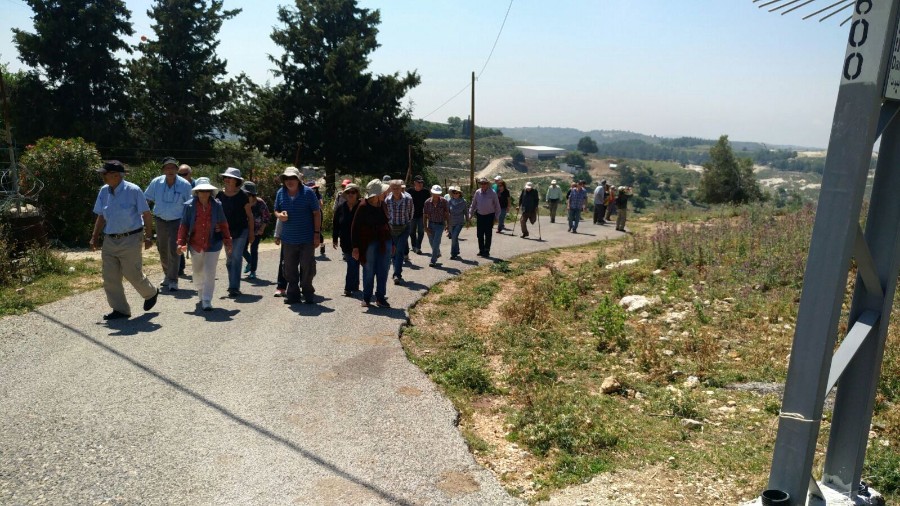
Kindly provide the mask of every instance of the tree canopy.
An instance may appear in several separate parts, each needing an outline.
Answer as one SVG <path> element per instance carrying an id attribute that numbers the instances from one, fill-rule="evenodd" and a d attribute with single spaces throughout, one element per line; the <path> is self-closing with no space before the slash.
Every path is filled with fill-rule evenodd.
<path id="1" fill-rule="evenodd" d="M 593 153 L 597 153 L 599 148 L 598 147 L 597 142 L 593 140 L 590 136 L 586 136 L 581 138 L 578 142 L 577 149 L 581 152 L 587 154 Z"/>
<path id="2" fill-rule="evenodd" d="M 241 9 L 223 10 L 223 0 L 157 0 L 148 14 L 154 22 L 152 26 L 156 36 L 139 44 L 137 48 L 142 55 L 129 63 L 131 78 L 130 94 L 136 110 L 131 123 L 133 135 L 156 156 L 163 154 L 156 149 L 207 150 L 212 147 L 212 141 L 223 134 L 224 125 L 219 113 L 231 99 L 233 84 L 225 80 L 226 62 L 217 56 L 218 34 L 224 21 L 238 14 Z"/>
<path id="3" fill-rule="evenodd" d="M 284 51 L 279 58 L 270 57 L 275 66 L 275 73 L 283 82 L 273 87 L 245 86 L 250 95 L 243 100 L 244 111 L 236 110 L 231 114 L 246 116 L 249 110 L 259 112 L 265 120 L 236 127 L 247 143 L 285 160 L 306 161 L 325 166 L 327 184 L 332 185 L 337 170 L 377 174 L 405 174 L 409 154 L 414 167 L 422 167 L 431 161 L 430 154 L 424 146 L 424 132 L 414 132 L 410 127 L 410 111 L 401 103 L 408 91 L 419 84 L 420 78 L 415 72 L 374 75 L 368 70 L 369 56 L 378 46 L 377 37 L 380 11 L 358 8 L 356 0 L 296 0 L 295 5 L 278 7 L 279 24 L 270 36 Z"/>
<path id="4" fill-rule="evenodd" d="M 17 124 L 26 125 L 18 132 L 29 135 L 22 140 L 30 142 L 41 136 L 82 137 L 105 146 L 120 142 L 126 137 L 122 124 L 127 112 L 125 93 L 126 77 L 115 54 L 120 51 L 128 53 L 132 50 L 121 37 L 134 34 L 130 20 L 131 13 L 123 0 L 25 0 L 33 11 L 34 33 L 13 28 L 14 38 L 21 61 L 33 70 L 15 84 L 16 109 L 26 105 L 30 108 L 27 116 L 17 116 Z"/>
<path id="5" fill-rule="evenodd" d="M 710 151 L 710 161 L 705 164 L 699 187 L 699 200 L 709 203 L 720 203 L 741 204 L 753 201 L 763 200 L 764 196 L 753 174 L 753 163 L 751 159 L 745 158 L 736 158 L 726 135 L 722 135 Z"/>

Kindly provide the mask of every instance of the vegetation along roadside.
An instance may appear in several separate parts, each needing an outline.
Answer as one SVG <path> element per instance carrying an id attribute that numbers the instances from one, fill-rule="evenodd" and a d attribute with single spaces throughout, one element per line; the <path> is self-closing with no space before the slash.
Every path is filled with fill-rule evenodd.
<path id="1" fill-rule="evenodd" d="M 602 474 L 606 480 L 638 471 L 649 504 L 676 504 L 681 493 L 691 493 L 700 504 L 732 503 L 757 497 L 767 478 L 814 212 L 810 206 L 788 211 L 765 206 L 743 206 L 698 221 L 659 221 L 649 231 L 617 241 L 533 254 L 470 271 L 435 287 L 411 312 L 411 323 L 401 337 L 408 356 L 442 388 L 460 412 L 460 429 L 476 458 L 497 475 L 511 493 L 533 502 L 550 498 L 558 490 Z M 898 325 L 891 325 L 864 478 L 893 502 L 900 498 L 900 358 Z M 830 409 L 827 405 L 821 438 L 823 449 L 828 434 Z"/>

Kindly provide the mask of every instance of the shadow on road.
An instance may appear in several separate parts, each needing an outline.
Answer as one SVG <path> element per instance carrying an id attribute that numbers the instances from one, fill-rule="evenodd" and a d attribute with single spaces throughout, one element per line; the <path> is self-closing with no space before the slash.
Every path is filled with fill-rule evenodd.
<path id="1" fill-rule="evenodd" d="M 406 506 L 412 506 L 413 503 L 395 495 L 377 486 L 351 474 L 332 463 L 305 449 L 296 443 L 244 418 L 233 412 L 223 405 L 211 400 L 135 359 L 67 324 L 37 309 L 34 312 L 105 351 L 119 358 L 181 393 L 190 397 L 211 409 L 227 417 L 237 423 L 291 450 L 300 456 L 324 468 L 338 476 L 367 489 L 389 502 Z M 150 318 L 160 313 L 146 313 L 140 317 L 124 321 L 126 324 L 135 323 L 143 319 L 145 325 Z M 404 310 L 397 310 L 402 314 Z"/>
<path id="2" fill-rule="evenodd" d="M 159 312 L 153 312 L 151 313 L 144 313 L 137 317 L 98 323 L 116 331 L 109 334 L 111 336 L 129 336 L 141 333 L 147 333 L 155 331 L 162 327 L 151 320 L 160 314 Z"/>
<path id="3" fill-rule="evenodd" d="M 225 322 L 232 321 L 237 314 L 240 313 L 240 310 L 229 310 L 213 307 L 213 309 L 209 311 L 203 311 L 198 303 L 194 311 L 185 311 L 184 314 L 201 317 L 208 322 Z"/>
<path id="4" fill-rule="evenodd" d="M 308 304 L 299 302 L 288 305 L 290 309 L 299 315 L 304 316 L 317 316 L 326 313 L 330 313 L 335 311 L 334 309 L 323 305 L 325 303 L 333 299 L 316 295 L 314 298 L 314 304 Z"/>

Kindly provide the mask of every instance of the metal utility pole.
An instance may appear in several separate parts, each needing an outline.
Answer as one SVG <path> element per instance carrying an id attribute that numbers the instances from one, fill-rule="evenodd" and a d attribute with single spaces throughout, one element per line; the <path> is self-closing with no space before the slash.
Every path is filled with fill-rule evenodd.
<path id="1" fill-rule="evenodd" d="M 889 321 L 900 264 L 900 199 L 895 198 L 900 191 L 900 124 L 895 118 L 900 106 L 900 69 L 900 54 L 898 26 L 898 0 L 850 0 L 840 8 L 853 8 L 846 53 L 841 70 L 841 80 L 808 258 L 768 486 L 761 499 L 764 504 L 826 504 L 826 496 L 844 497 L 852 504 L 876 504 L 878 500 L 860 485 L 864 458 Z M 812 477 L 813 460 L 822 419 L 825 398 L 834 385 L 838 388 L 821 483 L 824 495 Z M 856 259 L 857 273 L 847 334 L 834 354 L 843 297 L 847 284 L 851 258 Z M 882 140 L 865 231 L 860 228 L 860 216 L 874 143 L 880 135 Z M 775 10 L 795 3 L 785 0 Z M 820 14 L 833 5 L 808 16 Z"/>
<path id="2" fill-rule="evenodd" d="M 470 190 L 471 194 L 474 194 L 475 188 L 474 173 L 475 175 L 475 73 L 473 70 L 471 78 L 471 113 L 469 125 L 470 129 Z"/>

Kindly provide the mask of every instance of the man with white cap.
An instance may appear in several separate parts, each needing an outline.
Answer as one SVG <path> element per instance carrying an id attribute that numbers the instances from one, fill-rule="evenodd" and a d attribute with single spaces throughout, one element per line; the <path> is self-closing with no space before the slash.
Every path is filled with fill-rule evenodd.
<path id="1" fill-rule="evenodd" d="M 192 198 L 190 183 L 177 175 L 178 163 L 173 157 L 166 157 L 162 163 L 163 174 L 151 180 L 144 193 L 147 200 L 152 206 L 157 237 L 157 247 L 164 275 L 164 279 L 161 284 L 173 292 L 178 290 L 178 278 L 182 256 L 178 252 L 177 235 L 181 220 L 184 203 Z"/>
<path id="2" fill-rule="evenodd" d="M 555 223 L 555 219 L 559 203 L 562 198 L 561 188 L 557 184 L 557 180 L 553 179 L 551 182 L 546 194 L 545 200 L 548 202 L 550 215 L 551 223 Z"/>
<path id="3" fill-rule="evenodd" d="M 274 207 L 277 219 L 282 222 L 280 238 L 282 244 L 284 276 L 288 280 L 284 303 L 291 304 L 303 301 L 308 304 L 314 303 L 314 288 L 312 282 L 316 272 L 315 250 L 319 247 L 321 235 L 321 210 L 318 198 L 313 189 L 301 184 L 301 175 L 296 167 L 287 167 L 281 176 L 283 187 L 277 191 Z"/>
<path id="4" fill-rule="evenodd" d="M 593 193 L 593 203 L 594 207 L 593 216 L 593 224 L 606 224 L 604 217 L 606 209 L 606 201 L 607 195 L 605 190 L 607 181 L 604 179 L 598 184 Z"/>
<path id="5" fill-rule="evenodd" d="M 430 192 L 433 197 L 425 202 L 423 210 L 425 221 L 425 227 L 429 240 L 432 251 L 430 266 L 435 267 L 440 256 L 440 245 L 444 229 L 449 221 L 449 206 L 447 201 L 442 197 L 443 191 L 440 185 L 432 185 Z"/>
<path id="6" fill-rule="evenodd" d="M 125 166 L 116 159 L 104 163 L 103 167 L 95 170 L 102 175 L 105 185 L 101 188 L 92 211 L 97 215 L 90 244 L 92 250 L 96 250 L 100 242 L 100 233 L 104 235 L 101 258 L 104 291 L 112 312 L 103 316 L 103 320 L 113 320 L 131 317 L 131 311 L 125 294 L 122 278 L 126 278 L 144 299 L 143 309 L 148 312 L 157 303 L 158 289 L 147 279 L 142 270 L 141 238 L 143 232 L 143 249 L 149 249 L 152 244 L 151 213 L 144 194 L 138 186 L 124 180 Z"/>
<path id="7" fill-rule="evenodd" d="M 517 209 L 520 213 L 521 217 L 521 222 L 522 238 L 527 238 L 529 235 L 527 224 L 529 221 L 534 224 L 537 217 L 537 211 L 539 203 L 539 194 L 534 188 L 532 182 L 527 182 L 523 190 L 520 195 L 519 202 Z"/>

